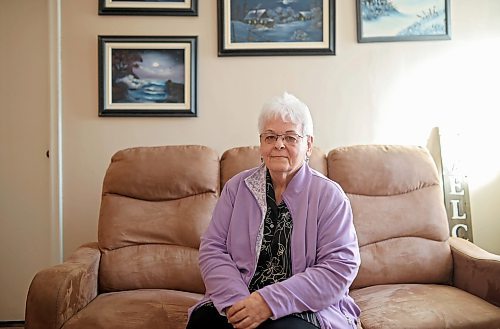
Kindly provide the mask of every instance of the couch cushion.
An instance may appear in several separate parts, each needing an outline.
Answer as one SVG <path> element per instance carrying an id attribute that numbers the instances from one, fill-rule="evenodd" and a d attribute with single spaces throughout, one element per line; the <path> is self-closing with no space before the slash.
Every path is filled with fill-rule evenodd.
<path id="1" fill-rule="evenodd" d="M 244 170 L 250 169 L 260 165 L 260 148 L 257 146 L 249 146 L 245 147 L 238 147 L 230 149 L 224 152 L 222 156 L 220 165 L 221 169 L 220 178 L 221 179 L 220 186 L 223 187 L 228 180 L 236 174 Z M 310 166 L 326 176 L 327 170 L 326 154 L 318 148 L 314 146 L 309 162 Z"/>
<path id="2" fill-rule="evenodd" d="M 116 292 L 111 293 L 101 294 L 83 309 L 70 319 L 63 325 L 62 329 L 90 328 L 95 329 L 137 329 L 135 328 L 162 329 L 166 328 L 173 329 L 184 329 L 187 322 L 187 314 L 186 310 L 202 298 L 202 294 L 197 294 L 178 291 L 166 290 L 138 290 L 134 291 Z"/>
<path id="3" fill-rule="evenodd" d="M 351 295 L 363 311 L 360 317 L 362 329 L 382 328 L 387 329 L 395 328 L 458 329 L 469 329 L 480 328 L 485 329 L 500 328 L 500 308 L 488 303 L 477 297 L 454 287 L 443 285 L 399 284 L 394 285 L 381 285 L 364 288 L 351 291 Z"/>
<path id="4" fill-rule="evenodd" d="M 193 292 L 202 293 L 204 288 L 198 266 L 198 249 L 201 235 L 207 227 L 217 199 L 219 179 L 219 161 L 216 152 L 204 146 L 164 146 L 162 147 L 140 147 L 119 151 L 113 157 L 104 179 L 102 200 L 99 219 L 98 240 L 102 255 L 99 276 L 100 290 L 105 292 L 131 289 L 150 288 L 176 289 Z"/>
<path id="5" fill-rule="evenodd" d="M 361 267 L 352 287 L 359 288 L 377 284 L 400 283 L 446 283 L 451 279 L 452 259 L 448 239 L 449 234 L 441 187 L 435 164 L 426 149 L 415 146 L 377 145 L 360 145 L 334 149 L 328 155 L 328 176 L 340 184 L 350 199 L 361 252 Z"/>

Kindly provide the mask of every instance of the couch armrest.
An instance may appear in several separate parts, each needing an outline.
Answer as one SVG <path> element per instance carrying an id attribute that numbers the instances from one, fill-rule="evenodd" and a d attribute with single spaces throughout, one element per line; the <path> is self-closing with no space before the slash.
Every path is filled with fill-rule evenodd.
<path id="1" fill-rule="evenodd" d="M 61 264 L 44 269 L 37 273 L 32 281 L 28 292 L 26 304 L 25 325 L 26 329 L 59 329 L 70 318 L 85 306 L 97 296 L 98 284 L 98 271 L 101 254 L 96 242 L 80 246 L 66 261 Z"/>
<path id="2" fill-rule="evenodd" d="M 454 266 L 453 281 L 454 286 L 477 296 L 497 306 L 500 306 L 500 256 L 487 252 L 476 245 L 462 238 L 451 237 L 449 240 L 452 252 Z"/>

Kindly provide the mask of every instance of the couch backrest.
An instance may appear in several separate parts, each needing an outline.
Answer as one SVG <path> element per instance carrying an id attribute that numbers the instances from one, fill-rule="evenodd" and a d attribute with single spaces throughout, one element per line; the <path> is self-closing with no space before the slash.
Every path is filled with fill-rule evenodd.
<path id="1" fill-rule="evenodd" d="M 361 252 L 361 268 L 352 288 L 357 288 L 379 284 L 404 283 L 445 283 L 450 280 L 452 265 L 451 251 L 448 242 L 449 230 L 443 200 L 443 194 L 434 162 L 427 150 L 418 146 L 361 145 L 333 149 L 327 156 L 329 177 L 340 184 L 350 199 Z"/>
<path id="2" fill-rule="evenodd" d="M 216 152 L 204 146 L 165 146 L 161 147 L 141 147 L 128 149 L 117 152 L 112 158 L 104 179 L 98 231 L 98 242 L 102 253 L 99 276 L 100 291 L 114 291 L 145 288 L 154 288 L 177 289 L 193 292 L 203 293 L 205 289 L 200 274 L 198 263 L 198 249 L 201 235 L 207 227 L 218 196 L 219 182 L 219 158 Z"/>
<path id="3" fill-rule="evenodd" d="M 259 146 L 247 146 L 245 147 L 238 147 L 227 150 L 222 154 L 220 162 L 221 169 L 220 170 L 220 185 L 221 189 L 227 181 L 236 174 L 244 170 L 258 166 L 261 164 Z M 310 166 L 314 169 L 320 172 L 326 176 L 327 174 L 327 169 L 326 154 L 318 148 L 314 146 L 309 162 Z"/>
<path id="4" fill-rule="evenodd" d="M 198 266 L 198 249 L 201 235 L 207 227 L 221 187 L 236 173 L 260 164 L 259 148 L 253 146 L 233 148 L 224 152 L 220 160 L 216 152 L 204 146 L 165 146 L 132 148 L 117 152 L 112 158 L 104 179 L 98 234 L 99 246 L 102 252 L 99 277 L 99 287 L 102 292 L 146 288 L 161 288 L 203 293 L 204 289 Z M 450 280 L 452 261 L 448 238 L 448 227 L 437 170 L 427 150 L 422 147 L 386 145 L 361 145 L 334 149 L 327 156 L 318 148 L 314 149 L 310 161 L 311 166 L 339 183 L 350 198 L 360 245 L 362 261 L 359 273 L 352 287 L 357 288 L 378 284 L 403 283 L 445 283 Z"/>

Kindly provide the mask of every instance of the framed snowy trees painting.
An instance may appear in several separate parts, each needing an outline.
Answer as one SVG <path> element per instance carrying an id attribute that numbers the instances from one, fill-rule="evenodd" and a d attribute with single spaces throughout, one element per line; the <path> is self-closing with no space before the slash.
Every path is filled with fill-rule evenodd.
<path id="1" fill-rule="evenodd" d="M 450 0 L 357 0 L 357 28 L 358 42 L 416 41 L 427 40 L 446 40 L 450 39 Z"/>
<path id="2" fill-rule="evenodd" d="M 218 56 L 254 56 L 277 55 L 335 55 L 335 0 L 275 0 L 271 1 L 251 0 L 217 0 L 218 14 Z"/>

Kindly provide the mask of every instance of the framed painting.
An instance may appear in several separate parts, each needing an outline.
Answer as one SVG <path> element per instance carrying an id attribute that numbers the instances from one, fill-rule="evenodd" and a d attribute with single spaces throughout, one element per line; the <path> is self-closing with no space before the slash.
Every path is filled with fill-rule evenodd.
<path id="1" fill-rule="evenodd" d="M 413 41 L 434 40 L 447 40 L 451 38 L 450 33 L 450 0 L 357 0 L 357 30 L 358 42 L 362 43 L 367 42 Z"/>
<path id="2" fill-rule="evenodd" d="M 218 56 L 252 56 L 275 55 L 335 55 L 335 0 L 275 0 L 271 1 L 251 0 L 217 0 L 218 18 Z"/>
<path id="3" fill-rule="evenodd" d="M 151 1 L 143 0 L 99 0 L 99 15 L 167 15 L 190 16 L 198 16 L 198 0 L 149 0 Z"/>
<path id="4" fill-rule="evenodd" d="M 197 115 L 196 107 L 197 83 L 197 36 L 98 36 L 99 92 L 99 116 L 152 116 L 193 117 Z"/>

